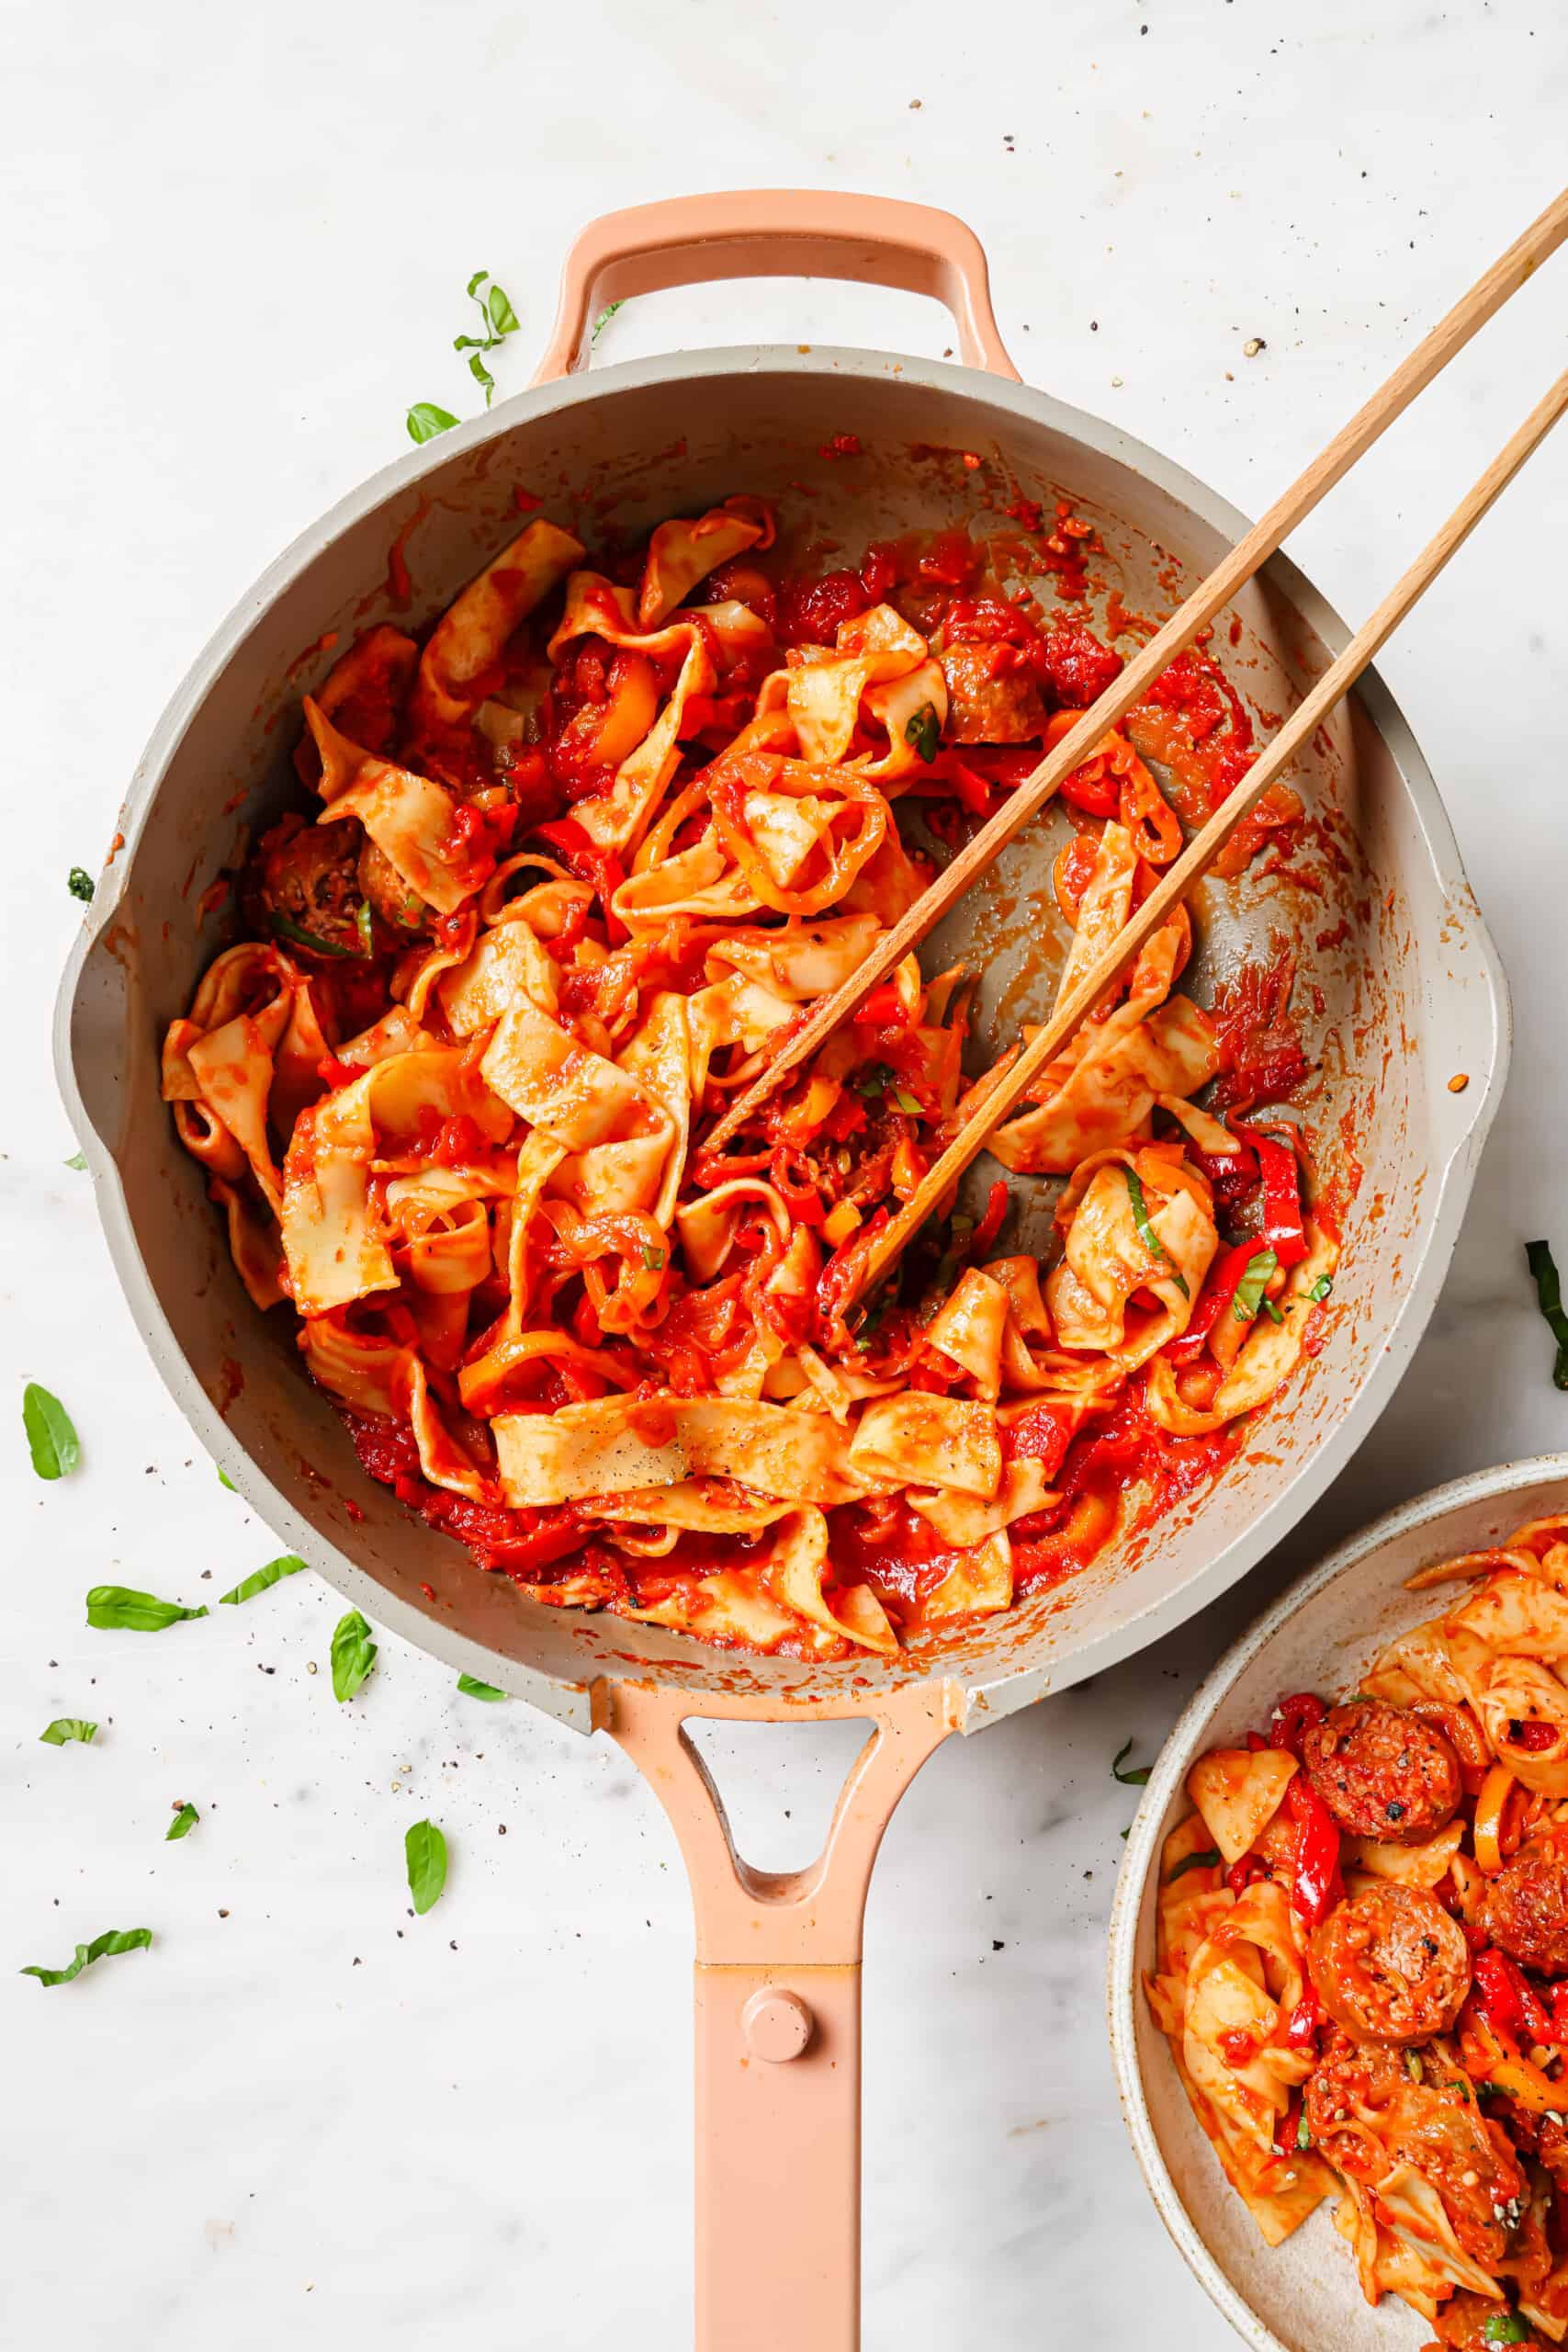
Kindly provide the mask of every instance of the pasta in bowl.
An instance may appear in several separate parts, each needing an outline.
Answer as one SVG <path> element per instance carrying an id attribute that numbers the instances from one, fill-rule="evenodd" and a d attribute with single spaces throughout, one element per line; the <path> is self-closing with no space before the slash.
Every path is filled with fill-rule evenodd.
<path id="1" fill-rule="evenodd" d="M 513 537 L 420 637 L 381 623 L 357 638 L 302 704 L 298 805 L 259 836 L 225 877 L 239 929 L 164 1038 L 162 1091 L 225 1219 L 233 1261 L 256 1309 L 292 1311 L 306 1371 L 343 1410 L 365 1470 L 542 1603 L 607 1610 L 725 1646 L 810 1659 L 889 1655 L 928 1630 L 999 1611 L 1090 1563 L 1113 1537 L 1221 1471 L 1247 1423 L 1321 1340 L 1343 1217 L 1289 1098 L 1309 1074 L 1281 986 L 1230 1020 L 1181 989 L 1193 922 L 1180 910 L 1151 941 L 989 1148 L 999 1170 L 973 1210 L 953 1200 L 877 1296 L 848 1308 L 866 1248 L 987 1088 L 970 1041 L 975 971 L 906 962 L 723 1152 L 704 1138 L 814 1001 L 850 977 L 954 847 L 1033 765 L 1120 662 L 1079 618 L 1005 578 L 994 548 L 953 532 L 865 548 L 852 567 L 800 571 L 779 550 L 774 504 L 739 493 L 595 561 L 579 537 L 542 514 Z M 1052 868 L 1071 987 L 1251 755 L 1250 722 L 1207 655 L 1190 653 L 1063 787 L 1074 828 Z M 1290 842 L 1302 804 L 1276 786 L 1233 851 L 1232 870 Z M 1044 1248 L 1019 1241 L 1015 1192 L 1050 1206 Z M 1071 559 L 1090 533 L 1063 507 L 1052 538 Z"/>
<path id="2" fill-rule="evenodd" d="M 1129 1850 L 1111 1933 L 1112 2037 L 1134 2143 L 1167 2223 L 1222 2307 L 1254 2344 L 1551 2345 L 1568 2339 L 1568 2236 L 1561 2191 L 1568 2095 L 1568 1874 L 1562 1846 L 1568 1723 L 1560 1630 L 1568 1546 L 1568 1464 L 1559 1458 L 1460 1481 L 1371 1530 L 1290 1593 L 1217 1669 L 1167 1747 Z M 1391 2340 L 1385 2311 L 1410 2307 Z"/>

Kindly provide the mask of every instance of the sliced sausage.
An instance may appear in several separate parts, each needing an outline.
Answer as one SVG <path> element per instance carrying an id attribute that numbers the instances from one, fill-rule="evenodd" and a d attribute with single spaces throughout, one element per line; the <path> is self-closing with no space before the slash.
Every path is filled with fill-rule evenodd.
<path id="1" fill-rule="evenodd" d="M 1451 1743 L 1431 1724 L 1379 1701 L 1360 1700 L 1337 1707 L 1303 1735 L 1300 1752 L 1303 1770 L 1340 1826 L 1352 1834 L 1404 1845 L 1422 1842 L 1446 1826 L 1459 1807 L 1462 1787 L 1459 1760 Z"/>
<path id="2" fill-rule="evenodd" d="M 361 953 L 355 921 L 362 895 L 356 877 L 356 862 L 365 835 L 355 820 L 348 819 L 310 826 L 287 817 L 258 843 L 254 876 L 259 899 L 260 928 L 271 933 L 275 917 L 322 944 L 321 952 L 330 956 Z M 285 947 L 305 949 L 307 942 L 284 934 Z"/>
<path id="3" fill-rule="evenodd" d="M 1016 648 L 1005 644 L 978 643 L 953 646 L 939 656 L 949 695 L 949 713 L 945 731 L 947 741 L 961 744 L 1015 744 L 1038 741 L 1043 735 L 1047 716 L 1039 685 L 1020 662 Z"/>
<path id="4" fill-rule="evenodd" d="M 1471 1983 L 1470 1951 L 1461 1928 L 1428 1893 L 1391 1883 L 1370 1887 L 1337 1905 L 1315 1931 L 1310 1943 L 1313 1983 L 1331 2018 L 1356 2040 L 1393 2046 L 1413 2045 L 1446 2030 L 1454 2023 Z"/>
<path id="5" fill-rule="evenodd" d="M 1495 1944 L 1522 1964 L 1551 1978 L 1568 1974 L 1568 1860 L 1547 1846 L 1527 1847 L 1486 1883 L 1479 1921 Z"/>

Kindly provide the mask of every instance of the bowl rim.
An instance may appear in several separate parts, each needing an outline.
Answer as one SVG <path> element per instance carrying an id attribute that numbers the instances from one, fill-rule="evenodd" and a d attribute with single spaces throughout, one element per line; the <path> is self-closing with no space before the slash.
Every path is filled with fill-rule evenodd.
<path id="1" fill-rule="evenodd" d="M 1203 2240 L 1166 2164 L 1149 2111 L 1137 2051 L 1137 1938 L 1145 1891 L 1156 1860 L 1165 1815 L 1223 1699 L 1284 1626 L 1336 1580 L 1400 1537 L 1418 1528 L 1435 1526 L 1459 1509 L 1556 1477 L 1568 1481 L 1568 1451 L 1519 1458 L 1438 1485 L 1382 1514 L 1303 1573 L 1232 1644 L 1190 1699 L 1162 1748 L 1134 1817 L 1114 1891 L 1107 1948 L 1107 2018 L 1118 2100 L 1144 2181 L 1169 2235 L 1198 2281 L 1240 2336 L 1258 2352 L 1291 2352 L 1239 2293 Z"/>

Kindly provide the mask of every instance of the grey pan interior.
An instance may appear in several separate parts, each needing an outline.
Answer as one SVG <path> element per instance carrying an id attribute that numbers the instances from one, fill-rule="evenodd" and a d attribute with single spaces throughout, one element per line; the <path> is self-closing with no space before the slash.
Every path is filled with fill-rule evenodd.
<path id="1" fill-rule="evenodd" d="M 1157 1859 L 1164 1836 L 1190 1809 L 1182 1786 L 1192 1760 L 1212 1745 L 1235 1744 L 1261 1724 L 1281 1694 L 1302 1690 L 1344 1691 L 1388 1640 L 1435 1614 L 1442 1596 L 1404 1591 L 1403 1580 L 1422 1566 L 1501 1541 L 1517 1526 L 1568 1507 L 1568 1453 L 1506 1464 L 1435 1488 L 1374 1522 L 1297 1581 L 1220 1661 L 1183 1713 L 1161 1754 L 1131 1831 L 1114 1899 L 1109 1955 L 1108 2002 L 1118 2089 L 1139 2162 L 1166 2225 L 1201 2284 L 1255 2352 L 1407 2352 L 1431 2339 L 1431 2328 L 1392 2298 L 1374 2312 L 1362 2301 L 1350 2255 L 1334 2231 L 1327 2202 L 1280 2249 L 1266 2248 L 1247 2210 L 1230 2189 L 1196 2120 L 1140 1989 L 1143 1973 L 1153 1965 Z"/>
<path id="2" fill-rule="evenodd" d="M 1162 616 L 1244 527 L 1244 518 L 1180 469 L 1114 429 L 1036 392 L 960 368 L 860 351 L 751 348 L 632 364 L 531 390 L 384 471 L 283 554 L 217 633 L 172 701 L 129 789 L 115 854 L 71 960 L 58 1005 L 56 1061 L 121 1280 L 159 1370 L 207 1447 L 279 1534 L 379 1622 L 586 1729 L 592 1679 L 635 1672 L 775 1697 L 849 1680 L 859 1690 L 939 1669 L 965 1687 L 972 1725 L 1109 1664 L 1179 1622 L 1246 1571 L 1301 1515 L 1366 1432 L 1416 1341 L 1437 1296 L 1507 1061 L 1506 988 L 1426 763 L 1375 675 L 1318 740 L 1298 782 L 1333 842 L 1306 886 L 1253 871 L 1204 895 L 1198 993 L 1271 932 L 1293 935 L 1309 1041 L 1323 1068 L 1314 1114 L 1329 1175 L 1358 1183 L 1331 1340 L 1218 1487 L 1180 1504 L 1150 1537 L 1010 1613 L 887 1666 L 820 1668 L 727 1657 L 649 1628 L 539 1608 L 413 1521 L 361 1475 L 333 1410 L 300 1378 L 283 1312 L 262 1324 L 238 1286 L 197 1167 L 180 1151 L 156 1089 L 158 1038 L 221 941 L 197 903 L 245 827 L 268 819 L 288 795 L 297 703 L 355 630 L 378 618 L 433 613 L 518 528 L 517 489 L 592 539 L 631 532 L 740 488 L 774 494 L 805 548 L 975 520 L 981 497 L 1067 497 L 1101 529 L 1108 582 L 1134 609 Z M 942 934 L 983 965 L 991 1043 L 1043 1007 L 1051 976 L 1050 820 Z M 1224 663 L 1257 710 L 1279 716 L 1346 640 L 1344 626 L 1289 562 L 1277 559 L 1241 599 Z M 412 604 L 400 606 L 388 550 L 398 542 L 414 582 Z M 830 462 L 822 447 L 840 432 L 861 436 L 864 457 Z"/>

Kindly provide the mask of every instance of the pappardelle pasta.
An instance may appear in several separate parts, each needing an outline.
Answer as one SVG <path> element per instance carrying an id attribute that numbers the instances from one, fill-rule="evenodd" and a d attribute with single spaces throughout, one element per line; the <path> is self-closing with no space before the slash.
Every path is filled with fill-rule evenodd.
<path id="1" fill-rule="evenodd" d="M 1195 1810 L 1165 1838 L 1158 1892 L 1156 1967 L 1145 1987 L 1201 2126 L 1269 2245 L 1280 2244 L 1328 2194 L 1342 2192 L 1335 2216 L 1370 2303 L 1398 2295 L 1461 2352 L 1568 2339 L 1568 1690 L 1557 1671 L 1568 1651 L 1568 1519 L 1526 1524 L 1503 1545 L 1423 1569 L 1409 1589 L 1468 1582 L 1449 1610 L 1390 1643 L 1339 1704 L 1303 1692 L 1281 1700 L 1263 1731 L 1199 1758 L 1186 1782 Z"/>
<path id="2" fill-rule="evenodd" d="M 1241 1069 L 1214 1017 L 1179 988 L 1193 939 L 1185 910 L 1164 925 L 989 1147 L 1004 1170 L 1061 1185 L 1046 1259 L 1007 1247 L 1008 1180 L 997 1177 L 982 1213 L 934 1220 L 879 1295 L 845 1311 L 864 1251 L 990 1082 L 965 1070 L 974 976 L 904 962 L 722 1153 L 704 1138 L 814 1001 L 852 976 L 959 842 L 1034 764 L 1121 664 L 1088 628 L 987 571 L 984 546 L 958 533 L 870 549 L 859 566 L 804 578 L 781 564 L 771 508 L 739 494 L 595 569 L 573 533 L 536 516 L 418 639 L 383 623 L 355 639 L 305 706 L 296 768 L 310 800 L 258 839 L 233 882 L 243 935 L 214 961 L 164 1046 L 163 1091 L 225 1218 L 235 1264 L 257 1308 L 292 1307 L 306 1369 L 345 1414 L 366 1470 L 542 1602 L 608 1609 L 722 1645 L 824 1659 L 892 1651 L 913 1634 L 1008 1606 L 1089 1561 L 1119 1528 L 1210 1476 L 1319 1333 L 1338 1243 L 1289 1117 L 1227 1121 L 1194 1100 L 1218 1075 L 1230 1109 L 1280 1104 L 1307 1071 L 1298 1051 Z M 1204 655 L 1189 653 L 1067 782 L 1074 831 L 1053 877 L 1073 938 L 1061 987 L 1092 961 L 1182 846 L 1182 823 L 1139 741 L 1220 795 L 1251 757 L 1246 717 Z M 1249 824 L 1242 856 L 1302 812 L 1278 786 Z M 1087 529 L 1062 509 L 1051 545 L 1076 558 Z"/>

